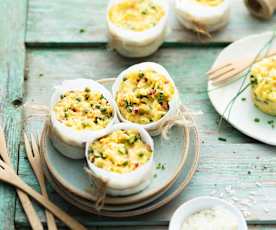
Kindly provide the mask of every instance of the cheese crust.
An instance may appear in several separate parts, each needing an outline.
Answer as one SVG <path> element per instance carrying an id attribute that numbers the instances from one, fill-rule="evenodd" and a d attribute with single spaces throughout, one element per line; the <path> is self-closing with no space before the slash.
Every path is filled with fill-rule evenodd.
<path id="1" fill-rule="evenodd" d="M 159 23 L 161 19 L 165 14 L 164 9 L 158 4 L 152 0 L 125 0 L 111 7 L 108 13 L 108 16 L 111 22 L 120 27 L 124 29 L 133 31 L 138 32 L 142 32 L 149 29 L 155 27 Z"/>
<path id="2" fill-rule="evenodd" d="M 96 166 L 111 172 L 122 174 L 131 172 L 148 162 L 152 156 L 153 152 L 151 148 L 148 144 L 144 143 L 137 129 L 130 129 L 128 130 L 119 130 L 115 131 L 110 134 L 99 139 L 89 145 L 88 160 L 92 162 Z"/>

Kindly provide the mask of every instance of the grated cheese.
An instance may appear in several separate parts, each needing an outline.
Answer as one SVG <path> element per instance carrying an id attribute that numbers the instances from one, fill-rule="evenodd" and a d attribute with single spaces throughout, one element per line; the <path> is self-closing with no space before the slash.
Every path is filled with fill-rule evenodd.
<path id="1" fill-rule="evenodd" d="M 182 230 L 238 230 L 238 225 L 237 218 L 229 211 L 221 207 L 214 207 L 216 208 L 204 209 L 202 210 L 193 214 L 185 220 L 182 226 Z"/>

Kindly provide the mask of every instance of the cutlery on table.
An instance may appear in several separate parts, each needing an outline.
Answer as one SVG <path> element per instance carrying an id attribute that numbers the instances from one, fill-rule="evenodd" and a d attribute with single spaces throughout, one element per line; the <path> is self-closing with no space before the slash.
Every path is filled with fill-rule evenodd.
<path id="1" fill-rule="evenodd" d="M 266 57 L 268 57 L 272 56 L 276 54 L 276 49 L 273 49 L 269 51 L 268 52 L 265 56 L 261 58 L 256 60 L 256 56 L 244 59 L 238 59 L 230 61 L 213 68 L 207 72 L 208 76 L 208 79 L 215 85 L 222 85 L 227 82 L 234 79 L 238 74 L 242 72 L 249 67 L 255 62 L 253 61 L 258 61 Z"/>
<path id="2" fill-rule="evenodd" d="M 15 187 L 23 191 L 43 206 L 51 212 L 58 218 L 62 221 L 70 228 L 76 230 L 86 230 L 86 228 L 73 218 L 54 204 L 48 199 L 43 196 L 28 185 L 22 180 L 8 164 L 1 160 L 0 161 L 0 180 L 14 186 Z"/>
<path id="3" fill-rule="evenodd" d="M 45 179 L 42 168 L 41 162 L 39 149 L 36 138 L 31 133 L 31 141 L 29 141 L 27 136 L 25 132 L 24 134 L 24 141 L 26 150 L 26 154 L 33 170 L 38 182 L 39 183 L 42 195 L 46 198 L 48 198 L 48 196 L 46 188 Z M 57 228 L 54 217 L 49 211 L 45 210 L 46 217 L 48 229 L 51 230 L 57 230 Z"/>
<path id="4" fill-rule="evenodd" d="M 25 213 L 32 229 L 39 230 L 43 230 L 43 226 L 29 198 L 25 193 L 18 189 L 17 190 L 17 194 L 18 196 Z M 0 155 L 3 161 L 10 166 L 10 170 L 12 170 L 15 174 L 15 172 L 12 168 L 12 164 L 11 160 L 9 156 L 8 150 L 6 145 L 6 141 L 4 131 L 0 125 Z"/>

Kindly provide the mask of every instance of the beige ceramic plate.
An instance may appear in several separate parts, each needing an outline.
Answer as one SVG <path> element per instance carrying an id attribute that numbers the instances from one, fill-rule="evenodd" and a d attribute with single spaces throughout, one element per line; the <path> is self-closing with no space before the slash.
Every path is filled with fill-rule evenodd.
<path id="1" fill-rule="evenodd" d="M 52 186 L 62 197 L 66 197 L 72 201 L 72 202 L 77 203 L 80 205 L 86 206 L 92 209 L 96 209 L 95 202 L 85 199 L 78 197 L 73 194 L 65 188 L 57 181 L 56 181 L 50 173 L 46 166 L 43 168 L 45 174 L 48 181 Z M 131 210 L 144 206 L 149 203 L 153 201 L 163 194 L 166 191 L 162 191 L 158 194 L 146 200 L 137 203 L 122 205 L 106 205 L 106 203 L 102 209 L 102 210 L 106 211 L 110 211 L 114 212 L 119 211 L 124 211 Z"/>
<path id="2" fill-rule="evenodd" d="M 164 140 L 159 137 L 154 137 L 155 145 L 155 150 L 154 159 L 157 165 L 159 162 L 165 166 L 165 170 L 155 170 L 158 175 L 146 189 L 140 193 L 124 197 L 106 197 L 105 202 L 107 204 L 116 204 L 120 205 L 140 202 L 161 193 L 161 191 L 167 190 L 175 181 L 183 169 L 188 152 L 190 139 L 189 134 L 189 128 L 173 128 L 170 133 L 170 140 Z M 53 147 L 48 135 L 47 126 L 44 127 L 41 138 L 41 148 L 45 163 L 51 174 L 61 185 L 76 196 L 92 201 L 95 201 L 95 197 L 91 191 L 93 190 L 86 174 L 83 169 L 85 162 L 84 160 L 73 160 L 65 157 L 61 154 Z"/>
<path id="3" fill-rule="evenodd" d="M 90 213 L 100 215 L 120 218 L 124 217 L 128 217 L 140 215 L 153 211 L 163 206 L 168 203 L 175 198 L 184 190 L 191 180 L 197 168 L 199 159 L 199 151 L 200 141 L 199 141 L 197 129 L 193 128 L 191 132 L 191 140 L 193 140 L 190 146 L 186 162 L 184 168 L 179 175 L 173 185 L 162 194 L 161 195 L 157 194 L 157 195 L 150 198 L 141 203 L 142 207 L 138 204 L 131 204 L 129 209 L 133 210 L 123 211 L 126 205 L 120 205 L 116 206 L 108 205 L 106 208 L 110 210 L 104 210 L 97 212 L 94 207 L 94 202 L 80 197 L 76 196 L 59 184 L 55 179 L 51 177 L 50 172 L 46 171 L 46 175 L 49 181 L 56 191 L 67 201 L 73 205 L 81 209 Z"/>

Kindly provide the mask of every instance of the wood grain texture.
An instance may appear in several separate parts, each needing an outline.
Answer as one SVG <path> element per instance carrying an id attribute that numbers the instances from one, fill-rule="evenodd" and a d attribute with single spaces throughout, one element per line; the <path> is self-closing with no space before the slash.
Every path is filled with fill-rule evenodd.
<path id="1" fill-rule="evenodd" d="M 28 30 L 26 40 L 29 45 L 40 45 L 50 46 L 48 44 L 60 46 L 64 45 L 75 46 L 86 45 L 95 47 L 95 43 L 106 43 L 105 10 L 108 0 L 81 0 L 77 1 L 71 0 L 50 0 L 46 1 L 42 0 L 29 0 L 28 25 Z M 276 22 L 276 15 L 269 21 L 261 21 L 250 16 L 246 8 L 241 0 L 231 0 L 231 19 L 229 25 L 224 29 L 212 35 L 214 39 L 207 41 L 213 43 L 229 43 L 253 33 L 258 33 L 273 29 Z M 192 32 L 186 30 L 178 23 L 172 10 L 171 9 L 170 25 L 171 31 L 166 40 L 166 43 L 201 43 L 203 39 L 200 39 Z M 85 32 L 79 32 L 82 28 Z M 171 1 L 169 6 L 173 7 Z"/>
<path id="2" fill-rule="evenodd" d="M 276 217 L 276 201 L 274 196 L 263 194 L 276 194 L 275 183 L 272 179 L 275 174 L 276 163 L 274 159 L 275 149 L 266 145 L 255 143 L 255 141 L 241 134 L 225 123 L 218 135 L 216 121 L 218 117 L 210 104 L 205 90 L 206 86 L 206 78 L 204 74 L 209 67 L 221 48 L 196 47 L 184 48 L 163 48 L 157 54 L 145 60 L 155 61 L 165 66 L 173 77 L 180 91 L 182 100 L 194 110 L 202 110 L 205 114 L 198 119 L 203 143 L 200 166 L 198 172 L 187 189 L 175 200 L 163 208 L 149 215 L 131 218 L 126 221 L 102 218 L 84 213 L 66 203 L 50 188 L 49 195 L 54 202 L 60 204 L 62 208 L 88 226 L 139 224 L 164 225 L 168 224 L 169 219 L 176 207 L 188 199 L 201 195 L 207 195 L 216 190 L 216 196 L 226 196 L 225 188 L 230 185 L 235 189 L 237 197 L 242 200 L 247 198 L 252 191 L 256 191 L 256 204 L 250 206 L 251 216 L 247 219 L 252 223 L 275 223 Z M 28 74 L 25 86 L 26 94 L 24 99 L 28 102 L 48 104 L 54 86 L 63 80 L 84 77 L 96 79 L 116 76 L 122 70 L 128 66 L 142 60 L 131 60 L 120 57 L 113 52 L 99 48 L 89 49 L 81 49 L 33 49 L 29 50 L 27 61 Z M 25 158 L 20 157 L 19 173 L 31 186 L 38 187 L 30 170 L 29 165 Z M 27 223 L 21 209 L 16 209 L 16 222 L 20 227 Z M 227 138 L 226 143 L 217 140 L 220 135 Z M 263 190 L 259 191 L 255 183 L 263 183 Z M 264 210 L 269 209 L 269 214 Z"/>
<path id="3" fill-rule="evenodd" d="M 138 226 L 134 228 L 132 227 L 120 227 L 121 230 L 166 230 L 168 229 L 167 226 L 148 226 L 138 227 Z M 272 230 L 276 228 L 276 226 L 265 226 L 255 225 L 251 225 L 250 227 L 249 225 L 249 230 Z M 117 228 L 111 227 L 98 227 L 97 230 L 117 230 Z"/>
<path id="4" fill-rule="evenodd" d="M 18 153 L 20 141 L 20 137 L 22 125 L 22 121 L 21 110 L 18 106 L 22 103 L 23 93 L 24 65 L 25 57 L 25 48 L 24 44 L 25 30 L 26 12 L 27 2 L 24 0 L 16 0 L 12 1 L 6 0 L 1 0 L 0 5 L 0 55 L 0 118 L 4 123 L 8 148 L 11 155 L 13 165 L 17 168 Z M 14 229 L 15 199 L 16 199 L 14 190 L 7 186 L 1 183 L 0 186 L 0 207 L 1 213 L 0 218 L 0 229 Z"/>
<path id="5" fill-rule="evenodd" d="M 273 29 L 276 19 L 275 15 L 271 21 L 263 22 L 249 16 L 241 0 L 231 0 L 232 8 L 231 22 L 225 29 L 213 35 L 213 39 L 207 43 L 201 41 L 192 33 L 182 28 L 172 14 L 170 21 L 171 25 L 171 33 L 167 38 L 163 48 L 154 55 L 146 59 L 129 60 L 119 56 L 115 53 L 105 49 L 106 43 L 104 14 L 107 0 L 81 0 L 77 1 L 71 0 L 47 0 L 29 0 L 28 27 L 26 38 L 27 46 L 37 48 L 29 50 L 26 69 L 27 73 L 25 85 L 26 94 L 25 101 L 37 103 L 48 104 L 53 87 L 63 80 L 82 77 L 96 79 L 111 77 L 116 77 L 120 71 L 133 64 L 144 61 L 155 61 L 165 66 L 172 75 L 181 92 L 181 98 L 191 109 L 204 111 L 204 115 L 197 118 L 202 139 L 203 146 L 200 167 L 191 184 L 176 200 L 163 208 L 149 215 L 127 219 L 108 219 L 87 214 L 69 205 L 48 186 L 49 195 L 52 200 L 77 219 L 92 229 L 103 230 L 118 229 L 118 225 L 122 230 L 137 229 L 166 230 L 169 219 L 176 207 L 186 200 L 199 195 L 207 195 L 215 191 L 215 196 L 224 196 L 228 199 L 225 188 L 231 184 L 236 192 L 236 196 L 241 199 L 247 198 L 250 192 L 256 191 L 256 204 L 250 206 L 251 216 L 248 218 L 251 224 L 257 223 L 276 224 L 276 218 L 276 182 L 271 179 L 275 177 L 275 148 L 260 144 L 240 133 L 225 123 L 218 134 L 217 129 L 217 122 L 218 116 L 211 105 L 207 96 L 205 74 L 220 51 L 223 45 L 251 34 Z M 22 147 L 19 162 L 19 174 L 30 185 L 38 190 L 38 185 L 24 156 Z M 20 229 L 29 228 L 25 216 L 17 201 L 15 220 L 16 227 Z M 276 226 L 250 226 L 249 230 L 273 230 Z M 45 221 L 44 211 L 38 208 L 40 217 Z M 227 139 L 226 143 L 219 141 L 217 137 L 223 137 Z M 264 184 L 261 190 L 255 182 Z M 189 46 L 198 42 L 203 46 Z M 63 49 L 59 47 L 75 47 L 72 49 Z M 136 227 L 122 227 L 126 225 L 137 225 Z M 58 221 L 59 226 L 63 229 L 63 225 Z M 151 225 L 139 227 L 139 225 Z M 84 32 L 79 31 L 84 28 Z M 36 125 L 40 125 L 39 120 Z M 117 227 L 107 227 L 113 225 Z"/>
<path id="6" fill-rule="evenodd" d="M 166 226 L 143 226 L 141 227 L 137 226 L 131 227 L 120 227 L 121 230 L 166 230 L 169 228 Z M 250 230 L 274 230 L 276 227 L 276 226 L 258 225 L 249 225 L 248 228 Z M 116 230 L 119 228 L 117 227 L 99 227 L 95 228 L 91 228 L 91 230 Z M 19 229 L 23 230 L 27 230 L 29 228 L 22 227 Z M 64 230 L 66 228 L 60 228 L 60 230 Z"/>
<path id="7" fill-rule="evenodd" d="M 259 144 L 231 144 L 209 145 L 204 144 L 202 147 L 201 158 L 198 171 L 187 189 L 177 198 L 169 204 L 158 210 L 146 215 L 132 218 L 120 219 L 104 218 L 85 213 L 71 206 L 61 198 L 48 186 L 50 198 L 70 214 L 74 216 L 82 223 L 89 227 L 96 226 L 109 226 L 140 225 L 167 225 L 170 218 L 175 209 L 184 202 L 192 198 L 203 195 L 210 195 L 213 190 L 217 192 L 213 195 L 220 198 L 223 193 L 223 198 L 230 201 L 231 196 L 225 190 L 230 184 L 235 192 L 235 196 L 240 200 L 248 199 L 251 192 L 256 192 L 255 199 L 257 203 L 252 203 L 248 208 L 251 214 L 248 218 L 249 223 L 264 223 L 268 224 L 275 223 L 276 215 L 276 198 L 270 194 L 276 194 L 275 181 L 271 179 L 275 175 L 276 161 L 272 160 L 275 154 L 274 148 Z M 20 158 L 20 176 L 33 187 L 37 188 L 38 186 L 30 170 L 28 162 L 24 158 Z M 16 223 L 20 226 L 26 224 L 25 217 L 20 209 L 17 209 L 16 218 Z M 261 183 L 263 187 L 258 187 L 255 183 Z M 237 207 L 241 207 L 240 202 L 236 202 Z M 268 208 L 269 212 L 264 211 Z"/>

